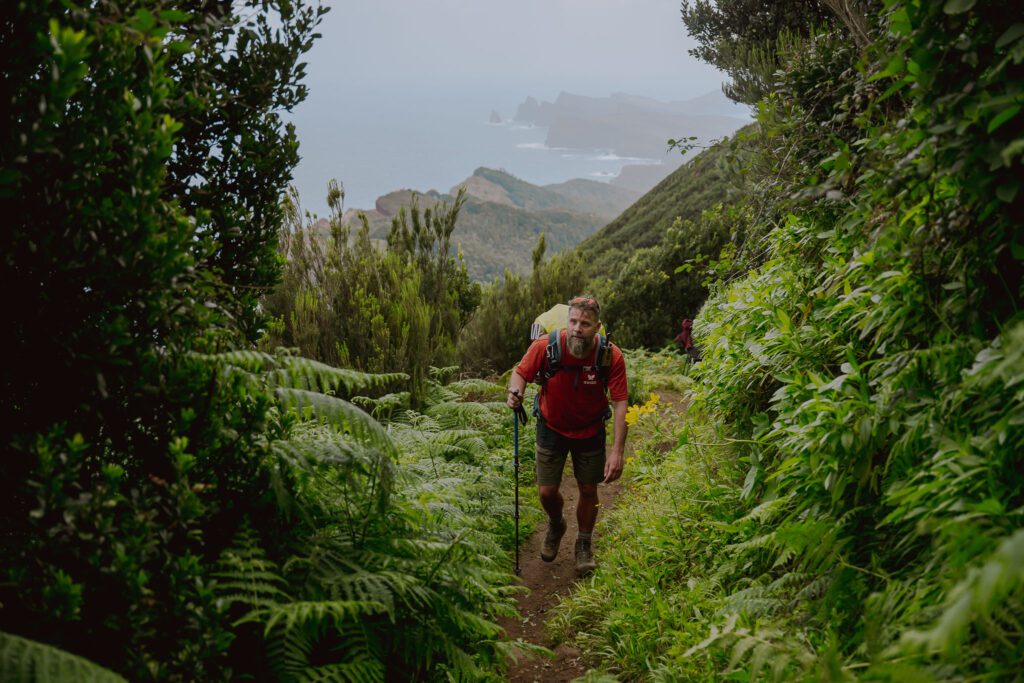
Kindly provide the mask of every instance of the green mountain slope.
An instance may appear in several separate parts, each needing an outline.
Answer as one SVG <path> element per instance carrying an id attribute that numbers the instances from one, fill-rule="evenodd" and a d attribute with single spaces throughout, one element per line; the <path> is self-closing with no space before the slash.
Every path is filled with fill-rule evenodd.
<path id="1" fill-rule="evenodd" d="M 379 197 L 373 211 L 349 210 L 345 218 L 353 223 L 359 214 L 365 215 L 371 226 L 371 235 L 378 239 L 386 238 L 393 218 L 403 206 L 408 206 L 415 200 L 421 208 L 431 207 L 440 202 L 452 202 L 459 188 L 466 187 L 467 198 L 452 239 L 462 251 L 470 276 L 476 281 L 489 281 L 500 275 L 507 269 L 515 273 L 527 273 L 531 267 L 531 251 L 541 233 L 547 234 L 547 253 L 556 253 L 576 245 L 602 227 L 638 198 L 639 193 L 599 182 L 579 179 L 546 186 L 533 185 L 501 170 L 478 168 L 472 176 L 446 194 L 433 191 L 418 193 L 411 190 L 401 190 Z"/>
<path id="2" fill-rule="evenodd" d="M 637 250 L 660 244 L 668 230 L 676 219 L 695 221 L 704 210 L 729 198 L 735 191 L 735 177 L 726 166 L 729 147 L 724 144 L 718 144 L 704 151 L 679 168 L 630 206 L 617 217 L 581 243 L 578 248 L 592 264 L 592 274 L 615 274 L 625 258 Z"/>

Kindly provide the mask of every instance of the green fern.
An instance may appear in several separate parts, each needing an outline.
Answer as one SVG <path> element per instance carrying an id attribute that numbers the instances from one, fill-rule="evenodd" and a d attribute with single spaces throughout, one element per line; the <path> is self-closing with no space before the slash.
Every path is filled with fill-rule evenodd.
<path id="1" fill-rule="evenodd" d="M 938 619 L 930 628 L 907 632 L 903 638 L 903 646 L 909 651 L 956 652 L 971 637 L 972 626 L 984 630 L 985 626 L 997 628 L 996 619 L 1014 623 L 1014 628 L 1010 630 L 1019 644 L 1022 633 L 1019 627 L 1020 612 L 1015 616 L 1000 611 L 1009 596 L 1015 595 L 1015 605 L 1021 607 L 1024 582 L 1024 529 L 1019 529 L 1000 543 L 998 549 L 980 566 L 975 568 L 949 592 L 949 597 Z"/>
<path id="2" fill-rule="evenodd" d="M 385 680 L 386 669 L 382 662 L 376 659 L 363 658 L 341 663 L 315 667 L 304 670 L 296 679 L 305 683 L 378 683 Z"/>
<path id="3" fill-rule="evenodd" d="M 345 621 L 358 621 L 363 617 L 379 615 L 387 613 L 387 605 L 376 601 L 322 600 L 320 601 L 296 601 L 266 606 L 254 611 L 251 619 L 264 623 L 264 632 L 266 636 L 279 624 L 287 631 L 299 626 L 314 622 L 323 627 L 326 623 L 337 627 Z"/>
<path id="4" fill-rule="evenodd" d="M 345 400 L 311 391 L 279 387 L 274 391 L 277 397 L 286 408 L 293 410 L 303 419 L 319 419 L 343 431 L 349 432 L 365 443 L 392 455 L 396 454 L 394 446 L 383 427 L 367 413 Z"/>
<path id="5" fill-rule="evenodd" d="M 396 413 L 409 408 L 411 397 L 411 392 L 397 392 L 383 395 L 375 398 L 363 396 L 356 396 L 351 399 L 352 402 L 368 412 L 376 419 L 386 421 L 392 420 Z"/>
<path id="6" fill-rule="evenodd" d="M 127 681 L 119 675 L 88 660 L 50 645 L 0 631 L 0 680 L 12 683 L 41 683 L 71 681 L 87 683 L 124 683 Z"/>
<path id="7" fill-rule="evenodd" d="M 429 369 L 429 376 L 432 381 L 442 384 L 447 384 L 451 378 L 453 376 L 459 372 L 461 368 L 457 365 L 451 365 L 453 366 L 437 367 L 431 366 Z"/>
<path id="8" fill-rule="evenodd" d="M 366 373 L 354 370 L 336 367 L 314 360 L 282 353 L 276 354 L 250 350 L 241 350 L 215 354 L 194 354 L 194 356 L 211 363 L 233 367 L 264 378 L 271 389 L 281 387 L 335 394 L 340 391 L 348 396 L 361 392 L 381 389 L 410 379 L 405 373 Z"/>
<path id="9" fill-rule="evenodd" d="M 427 415 L 435 418 L 443 429 L 452 429 L 467 425 L 479 428 L 495 428 L 501 421 L 504 404 L 496 402 L 486 403 L 447 401 L 429 406 L 425 411 Z"/>
<path id="10" fill-rule="evenodd" d="M 229 604 L 237 603 L 252 608 L 265 608 L 290 599 L 285 589 L 287 584 L 276 564 L 269 560 L 261 546 L 258 534 L 249 525 L 245 525 L 236 533 L 232 546 L 223 552 L 218 563 L 218 570 L 213 574 L 216 579 L 215 590 Z"/>

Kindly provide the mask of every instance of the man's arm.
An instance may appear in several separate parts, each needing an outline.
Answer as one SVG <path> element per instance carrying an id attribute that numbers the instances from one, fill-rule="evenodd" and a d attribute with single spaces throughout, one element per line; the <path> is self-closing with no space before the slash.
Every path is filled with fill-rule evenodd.
<path id="1" fill-rule="evenodd" d="M 624 465 L 624 446 L 628 429 L 625 420 L 629 400 L 612 401 L 614 435 L 612 448 L 606 459 L 604 483 L 611 483 L 621 476 Z"/>

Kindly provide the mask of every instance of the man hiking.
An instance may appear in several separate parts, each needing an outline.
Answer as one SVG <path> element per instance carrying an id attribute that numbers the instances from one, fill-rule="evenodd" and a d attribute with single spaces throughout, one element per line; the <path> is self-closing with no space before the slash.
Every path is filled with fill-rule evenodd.
<path id="1" fill-rule="evenodd" d="M 597 514 L 598 499 L 597 484 L 614 482 L 623 471 L 628 395 L 625 363 L 621 351 L 597 333 L 600 323 L 600 306 L 593 296 L 579 296 L 568 301 L 567 327 L 534 340 L 511 376 L 507 405 L 514 410 L 521 405 L 526 384 L 536 378 L 541 385 L 537 407 L 536 474 L 540 501 L 550 520 L 541 553 L 542 560 L 550 562 L 556 558 L 561 540 L 568 527 L 562 511 L 564 502 L 559 490 L 566 457 L 571 453 L 579 494 L 576 512 L 579 532 L 575 547 L 576 570 L 581 576 L 595 569 L 591 540 Z M 605 422 L 609 415 L 607 392 L 610 396 L 614 429 L 613 445 L 606 456 Z"/>

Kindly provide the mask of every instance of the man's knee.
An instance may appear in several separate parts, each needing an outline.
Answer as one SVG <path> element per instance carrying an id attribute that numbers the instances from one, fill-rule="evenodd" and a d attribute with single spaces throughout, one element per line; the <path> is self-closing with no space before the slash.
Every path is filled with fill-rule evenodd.
<path id="1" fill-rule="evenodd" d="M 553 485 L 540 485 L 538 488 L 539 496 L 542 501 L 554 500 L 558 498 L 559 494 L 559 486 Z"/>
<path id="2" fill-rule="evenodd" d="M 580 499 L 593 500 L 597 500 L 598 494 L 598 488 L 596 484 L 585 484 L 579 483 L 578 486 Z"/>

